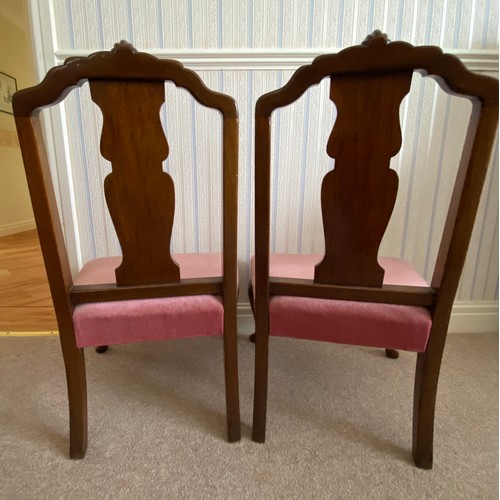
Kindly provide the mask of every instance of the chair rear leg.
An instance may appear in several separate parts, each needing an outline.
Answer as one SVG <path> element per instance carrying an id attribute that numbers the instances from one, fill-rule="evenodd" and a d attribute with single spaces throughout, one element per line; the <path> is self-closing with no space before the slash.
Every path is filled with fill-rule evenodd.
<path id="1" fill-rule="evenodd" d="M 237 338 L 236 317 L 233 318 L 226 314 L 225 322 L 224 343 L 224 360 L 225 378 L 226 400 L 226 407 L 228 438 L 228 442 L 235 442 L 241 440 L 241 428 L 239 398 L 239 390 L 237 352 Z"/>
<path id="2" fill-rule="evenodd" d="M 253 442 L 265 443 L 267 404 L 268 364 L 269 322 L 268 317 L 257 319 L 255 313 L 255 304 L 252 284 L 250 281 L 248 289 L 248 294 L 249 300 L 256 324 L 256 332 L 250 335 L 249 341 L 255 344 L 255 368 L 254 391 L 254 406 L 252 436 Z"/>
<path id="3" fill-rule="evenodd" d="M 250 281 L 248 288 L 248 294 L 249 302 L 251 307 L 252 313 L 255 318 L 254 303 L 254 299 L 252 283 Z M 255 337 L 256 337 L 255 333 L 254 333 L 249 336 L 249 340 L 250 342 L 255 344 Z"/>
<path id="4" fill-rule="evenodd" d="M 385 349 L 385 353 L 388 358 L 395 359 L 399 358 L 399 351 L 392 349 Z"/>
<path id="5" fill-rule="evenodd" d="M 83 349 L 76 347 L 74 339 L 66 339 L 61 335 L 61 343 L 66 372 L 69 405 L 70 423 L 70 458 L 77 459 L 83 458 L 86 452 L 88 439 L 87 402 L 86 375 L 84 353 Z"/>
<path id="6" fill-rule="evenodd" d="M 257 324 L 255 336 L 255 371 L 254 394 L 254 405 L 253 422 L 252 439 L 254 442 L 265 443 L 267 406 L 268 378 L 268 358 L 269 336 L 269 331 L 261 326 Z"/>
<path id="7" fill-rule="evenodd" d="M 413 439 L 412 452 L 414 461 L 417 467 L 424 469 L 431 469 L 433 464 L 433 444 L 434 424 L 436 397 L 442 354 L 442 348 L 441 352 L 429 354 L 429 350 L 424 353 L 418 353 L 417 359 L 415 380 L 414 397 L 413 422 Z"/>

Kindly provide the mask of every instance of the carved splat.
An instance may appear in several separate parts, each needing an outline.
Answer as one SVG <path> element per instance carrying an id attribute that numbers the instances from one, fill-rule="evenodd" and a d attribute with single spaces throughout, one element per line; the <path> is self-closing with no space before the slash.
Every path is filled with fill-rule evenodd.
<path id="1" fill-rule="evenodd" d="M 159 116 L 160 108 L 164 101 L 164 81 L 120 81 L 90 80 L 91 98 L 101 108 L 104 120 L 101 141 L 101 154 L 112 163 L 112 172 L 106 177 L 104 185 L 106 199 L 110 213 L 123 253 L 122 263 L 116 270 L 117 285 L 133 285 L 180 282 L 180 268 L 170 255 L 170 244 L 174 214 L 174 186 L 171 176 L 162 171 L 162 162 L 168 155 L 168 144 L 163 132 Z"/>
<path id="2" fill-rule="evenodd" d="M 395 204 L 398 186 L 398 176 L 389 166 L 391 157 L 397 154 L 401 146 L 401 135 L 399 119 L 399 107 L 404 96 L 409 92 L 412 73 L 406 71 L 384 74 L 350 74 L 332 77 L 330 97 L 337 107 L 337 119 L 327 145 L 327 154 L 335 160 L 335 169 L 324 176 L 321 193 L 323 221 L 325 240 L 325 257 L 315 268 L 315 282 L 328 284 L 367 286 L 382 286 L 384 271 L 377 262 L 377 253 Z M 375 43 L 387 43 L 379 38 L 375 38 Z"/>

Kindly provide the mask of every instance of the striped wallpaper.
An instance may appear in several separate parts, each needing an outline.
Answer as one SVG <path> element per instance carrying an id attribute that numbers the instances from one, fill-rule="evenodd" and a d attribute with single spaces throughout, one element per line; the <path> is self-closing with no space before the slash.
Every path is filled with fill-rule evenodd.
<path id="1" fill-rule="evenodd" d="M 235 97 L 240 112 L 239 241 L 240 280 L 244 285 L 248 278 L 247 264 L 253 248 L 253 111 L 257 97 L 286 83 L 302 58 L 307 63 L 316 54 L 359 43 L 372 30 L 379 27 L 393 39 L 402 39 L 417 44 L 436 44 L 482 63 L 473 68 L 498 77 L 498 0 L 358 0 L 321 1 L 317 0 L 211 0 L 30 0 L 33 15 L 50 7 L 50 16 L 40 16 L 45 50 L 39 54 L 41 73 L 66 56 L 111 48 L 115 42 L 125 38 L 138 48 L 166 57 L 169 53 L 183 60 L 194 68 L 209 87 Z M 404 100 L 400 111 L 404 142 L 400 154 L 393 159 L 392 167 L 399 173 L 400 185 L 396 207 L 380 253 L 408 258 L 428 279 L 431 275 L 451 189 L 457 154 L 465 135 L 464 118 L 470 111 L 469 102 L 445 95 L 433 81 L 415 75 L 410 96 Z M 334 163 L 325 153 L 326 141 L 335 120 L 335 109 L 328 97 L 327 80 L 303 95 L 296 104 L 273 114 L 272 185 L 272 250 L 296 252 L 321 252 L 323 247 L 319 195 L 321 179 Z M 166 84 L 166 105 L 160 112 L 171 150 L 164 167 L 174 178 L 178 200 L 173 237 L 173 251 L 215 251 L 220 249 L 221 180 L 220 176 L 221 142 L 219 113 L 199 106 L 183 91 Z M 110 169 L 109 163 L 100 157 L 98 147 L 102 118 L 99 110 L 91 101 L 87 85 L 70 95 L 60 113 L 52 115 L 60 192 L 69 186 L 74 196 L 61 202 L 74 267 L 92 258 L 120 252 L 102 193 L 102 181 Z M 465 270 L 457 298 L 461 301 L 498 301 L 498 144 L 485 188 Z M 58 136 L 58 122 L 66 130 L 64 140 Z M 240 300 L 246 301 L 245 285 Z"/>
<path id="2" fill-rule="evenodd" d="M 227 0 L 32 0 L 39 4 L 51 6 L 57 49 L 106 49 L 123 37 L 142 49 L 166 49 L 191 48 L 201 49 L 268 48 L 301 48 L 306 47 L 339 48 L 358 43 L 374 29 L 381 29 L 395 39 L 403 39 L 414 44 L 435 44 L 446 48 L 481 49 L 498 49 L 498 0 L 492 0 Z"/>

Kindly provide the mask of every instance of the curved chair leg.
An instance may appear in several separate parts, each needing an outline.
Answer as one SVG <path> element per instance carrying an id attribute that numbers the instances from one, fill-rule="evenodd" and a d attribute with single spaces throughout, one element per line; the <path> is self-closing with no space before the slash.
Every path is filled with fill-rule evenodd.
<path id="1" fill-rule="evenodd" d="M 442 345 L 435 346 L 434 350 L 430 350 L 428 345 L 427 352 L 423 353 L 418 353 L 416 367 L 414 397 L 413 420 L 413 436 L 412 453 L 416 466 L 423 469 L 431 469 L 433 464 L 433 441 L 435 408 L 437 388 L 443 349 L 444 347 L 444 339 L 442 339 Z"/>
<path id="2" fill-rule="evenodd" d="M 255 371 L 254 394 L 254 407 L 253 420 L 252 439 L 254 442 L 265 443 L 267 406 L 268 378 L 268 358 L 269 336 L 268 326 L 265 328 L 267 317 L 262 325 L 256 324 L 256 331 L 255 335 L 256 339 L 255 348 Z"/>
<path id="3" fill-rule="evenodd" d="M 269 326 L 269 322 L 268 313 L 260 315 L 260 319 L 257 319 L 255 313 L 255 304 L 252 284 L 250 281 L 248 289 L 249 300 L 256 323 L 256 331 L 249 338 L 250 342 L 255 343 L 255 368 L 254 391 L 254 404 L 253 417 L 252 438 L 253 442 L 264 443 L 265 441 L 267 408 L 268 362 Z M 268 305 L 265 305 L 264 310 L 268 312 Z"/>
<path id="4" fill-rule="evenodd" d="M 109 346 L 105 345 L 101 345 L 103 346 L 97 346 L 95 349 L 96 352 L 99 353 L 104 353 L 108 351 Z"/>
<path id="5" fill-rule="evenodd" d="M 79 459 L 84 457 L 86 452 L 88 436 L 86 376 L 84 353 L 83 349 L 77 347 L 74 342 L 74 338 L 65 339 L 66 335 L 60 335 L 61 344 L 65 366 L 68 391 L 69 408 L 70 418 L 70 457 L 74 459 Z"/>
<path id="6" fill-rule="evenodd" d="M 235 314 L 226 313 L 224 321 L 224 360 L 225 378 L 226 400 L 227 429 L 229 442 L 235 442 L 241 440 L 241 426 L 239 402 L 239 388 L 238 373 L 237 350 L 237 323 Z M 236 306 L 233 310 L 236 311 Z"/>
<path id="7" fill-rule="evenodd" d="M 399 358 L 399 353 L 397 350 L 391 349 L 385 349 L 385 353 L 388 358 L 395 359 Z"/>

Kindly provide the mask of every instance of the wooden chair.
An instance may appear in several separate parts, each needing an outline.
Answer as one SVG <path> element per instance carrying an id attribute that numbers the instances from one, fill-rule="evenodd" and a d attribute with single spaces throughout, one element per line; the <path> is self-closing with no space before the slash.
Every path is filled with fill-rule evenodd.
<path id="1" fill-rule="evenodd" d="M 299 68 L 284 87 L 259 97 L 255 113 L 255 177 L 256 189 L 255 212 L 255 248 L 250 295 L 254 300 L 256 327 L 255 392 L 253 426 L 253 441 L 265 441 L 268 371 L 268 349 L 269 335 L 414 351 L 417 355 L 414 397 L 413 457 L 418 468 L 432 468 L 434 411 L 439 372 L 451 311 L 465 258 L 496 132 L 498 112 L 498 80 L 470 73 L 456 57 L 443 54 L 438 47 L 417 47 L 401 42 L 389 43 L 386 35 L 376 31 L 360 45 L 348 48 L 336 54 L 319 56 L 311 64 Z M 379 246 L 394 208 L 399 178 L 389 167 L 390 158 L 399 152 L 401 144 L 399 109 L 402 100 L 409 91 L 413 71 L 433 77 L 445 91 L 471 99 L 473 110 L 432 280 L 429 286 L 409 264 L 398 259 L 378 258 Z M 311 86 L 317 84 L 325 77 L 331 78 L 331 99 L 337 107 L 337 119 L 327 145 L 327 154 L 335 160 L 335 169 L 326 174 L 322 182 L 321 199 L 325 244 L 325 255 L 270 254 L 270 119 L 273 111 L 293 103 Z"/>
<path id="2" fill-rule="evenodd" d="M 68 386 L 70 418 L 70 457 L 83 458 L 87 445 L 87 404 L 84 347 L 198 336 L 223 335 L 228 436 L 230 442 L 240 440 L 240 426 L 237 360 L 236 306 L 237 302 L 237 177 L 238 117 L 236 104 L 231 97 L 209 90 L 195 73 L 174 60 L 160 60 L 146 53 L 139 52 L 123 40 L 110 51 L 67 59 L 63 65 L 51 69 L 39 85 L 16 93 L 13 100 L 15 118 L 42 250 L 57 318 Z M 92 100 L 101 108 L 104 120 L 100 146 L 102 155 L 112 163 L 112 173 L 105 178 L 104 187 L 107 204 L 124 257 L 108 257 L 87 262 L 76 278 L 72 279 L 39 118 L 39 110 L 62 101 L 71 89 L 89 82 Z M 223 253 L 170 255 L 170 244 L 174 214 L 174 187 L 172 178 L 162 170 L 162 162 L 168 155 L 168 145 L 161 126 L 159 111 L 165 99 L 165 80 L 189 92 L 201 104 L 221 111 L 223 120 Z"/>

